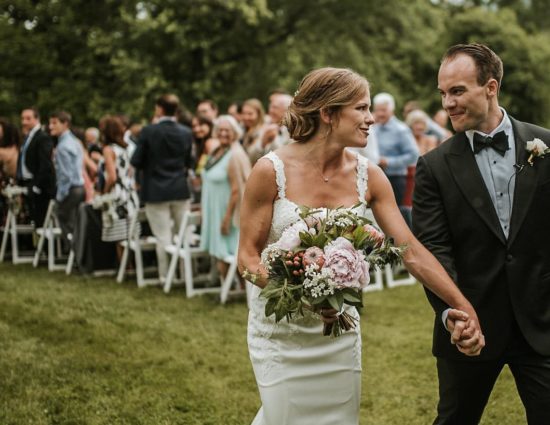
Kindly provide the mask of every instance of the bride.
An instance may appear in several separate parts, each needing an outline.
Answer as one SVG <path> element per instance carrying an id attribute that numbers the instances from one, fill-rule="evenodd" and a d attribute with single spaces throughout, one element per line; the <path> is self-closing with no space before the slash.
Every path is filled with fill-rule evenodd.
<path id="1" fill-rule="evenodd" d="M 367 80 L 349 69 L 323 68 L 312 71 L 304 77 L 286 116 L 284 122 L 295 142 L 268 154 L 257 162 L 247 182 L 242 205 L 240 242 L 238 258 L 240 271 L 258 275 L 253 292 L 248 325 L 248 341 L 249 351 L 262 403 L 253 425 L 358 425 L 361 377 L 361 339 L 359 326 L 337 338 L 322 336 L 323 322 L 330 323 L 336 320 L 336 310 L 323 310 L 321 316 L 307 311 L 305 316 L 275 323 L 273 317 L 264 317 L 265 299 L 259 297 L 260 289 L 265 286 L 267 273 L 260 261 L 260 255 L 265 246 L 279 239 L 284 229 L 299 219 L 298 206 L 333 208 L 344 206 L 364 215 L 367 205 L 372 209 L 377 222 L 386 234 L 394 238 L 396 245 L 407 244 L 404 263 L 414 276 L 452 308 L 454 319 L 468 322 L 468 334 L 457 349 L 468 355 L 478 355 L 484 343 L 475 311 L 432 255 L 416 240 L 403 220 L 395 201 L 390 184 L 380 168 L 367 162 L 365 158 L 348 151 L 345 147 L 365 147 L 370 125 L 374 123 L 370 110 L 370 94 Z M 354 307 L 346 306 L 347 312 L 358 319 L 358 314 Z"/>

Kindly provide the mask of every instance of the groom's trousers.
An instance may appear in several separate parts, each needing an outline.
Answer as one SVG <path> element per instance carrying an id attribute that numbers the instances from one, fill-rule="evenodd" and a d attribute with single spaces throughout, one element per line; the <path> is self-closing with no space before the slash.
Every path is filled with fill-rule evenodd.
<path id="1" fill-rule="evenodd" d="M 545 357 L 538 354 L 530 347 L 516 325 L 515 331 L 506 350 L 499 359 L 492 361 L 479 362 L 471 361 L 459 361 L 437 358 L 437 365 L 439 381 L 439 394 L 438 415 L 433 425 L 478 425 L 494 385 L 503 367 L 507 364 L 513 374 L 520 397 L 526 410 L 527 420 L 528 425 L 550 425 L 550 357 Z"/>

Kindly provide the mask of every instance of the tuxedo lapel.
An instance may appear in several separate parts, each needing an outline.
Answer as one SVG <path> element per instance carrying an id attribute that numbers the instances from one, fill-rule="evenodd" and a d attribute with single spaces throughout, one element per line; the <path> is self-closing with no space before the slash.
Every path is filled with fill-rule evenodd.
<path id="1" fill-rule="evenodd" d="M 516 173 L 516 177 L 513 206 L 512 211 L 508 244 L 512 244 L 524 220 L 532 200 L 533 195 L 536 187 L 536 181 L 537 167 L 529 165 L 527 161 L 528 157 L 528 153 L 525 148 L 527 141 L 531 140 L 535 137 L 523 123 L 510 117 L 514 131 L 515 144 L 516 148 L 516 163 L 521 167 Z"/>
<path id="2" fill-rule="evenodd" d="M 471 205 L 480 217 L 503 244 L 506 244 L 506 239 L 501 227 L 500 222 L 482 176 L 475 160 L 475 157 L 465 133 L 460 133 L 447 143 L 452 143 L 446 157 L 448 164 L 456 182 L 468 203 Z"/>

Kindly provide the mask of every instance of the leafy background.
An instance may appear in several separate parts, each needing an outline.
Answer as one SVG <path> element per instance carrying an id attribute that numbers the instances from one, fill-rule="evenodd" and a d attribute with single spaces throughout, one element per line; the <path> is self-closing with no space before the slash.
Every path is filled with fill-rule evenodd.
<path id="1" fill-rule="evenodd" d="M 546 0 L 386 0 L 382 2 L 349 0 L 141 0 L 0 0 L 0 115 L 15 118 L 21 108 L 35 103 L 45 115 L 60 107 L 72 112 L 77 126 L 94 124 L 106 112 L 127 113 L 138 121 L 151 116 L 153 100 L 162 91 L 176 91 L 191 110 L 200 98 L 213 98 L 223 109 L 232 101 L 255 97 L 265 100 L 271 89 L 282 87 L 293 93 L 301 77 L 312 68 L 322 66 L 349 67 L 367 76 L 371 82 L 373 92 L 388 91 L 395 95 L 399 106 L 412 99 L 419 100 L 423 108 L 434 111 L 439 105 L 436 81 L 440 56 L 453 43 L 474 41 L 488 43 L 504 59 L 505 71 L 501 102 L 515 117 L 544 125 L 550 125 L 550 74 L 546 71 L 550 58 L 550 35 L 547 24 L 550 14 Z"/>

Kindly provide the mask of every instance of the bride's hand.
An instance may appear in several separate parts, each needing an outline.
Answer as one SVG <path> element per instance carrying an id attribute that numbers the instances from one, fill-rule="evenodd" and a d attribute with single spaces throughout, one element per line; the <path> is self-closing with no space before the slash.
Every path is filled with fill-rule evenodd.
<path id="1" fill-rule="evenodd" d="M 321 317 L 322 321 L 327 324 L 331 324 L 338 320 L 338 311 L 332 308 L 321 308 L 318 312 Z"/>
<path id="2" fill-rule="evenodd" d="M 485 345 L 485 339 L 480 327 L 478 317 L 473 308 L 467 310 L 467 312 L 454 309 L 450 310 L 447 319 L 448 328 L 451 333 L 451 342 L 456 345 L 459 351 L 468 356 L 478 356 Z"/>

